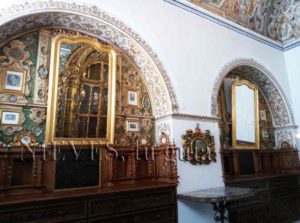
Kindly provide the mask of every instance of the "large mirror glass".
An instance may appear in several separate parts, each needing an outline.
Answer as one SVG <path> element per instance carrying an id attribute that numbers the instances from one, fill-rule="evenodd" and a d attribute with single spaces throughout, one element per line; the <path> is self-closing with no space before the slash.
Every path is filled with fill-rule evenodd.
<path id="1" fill-rule="evenodd" d="M 75 143 L 91 142 L 102 143 L 112 142 L 113 136 L 113 126 L 114 114 L 113 97 L 115 77 L 115 53 L 110 47 L 102 44 L 95 40 L 85 37 L 72 37 L 59 36 L 54 40 L 53 53 L 52 70 L 49 82 L 53 84 L 50 90 L 49 95 L 49 111 L 52 111 L 48 122 L 49 134 L 47 140 L 48 144 L 51 141 L 62 142 L 71 141 Z"/>
<path id="2" fill-rule="evenodd" d="M 238 149 L 259 149 L 259 123 L 258 110 L 259 112 L 258 103 L 258 90 L 256 86 L 245 80 L 235 81 L 232 84 L 232 142 L 233 148 Z"/>

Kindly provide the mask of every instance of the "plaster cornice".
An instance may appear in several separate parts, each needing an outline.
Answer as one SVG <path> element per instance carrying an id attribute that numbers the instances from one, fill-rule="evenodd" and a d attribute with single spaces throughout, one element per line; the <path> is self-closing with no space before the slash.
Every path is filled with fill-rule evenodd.
<path id="1" fill-rule="evenodd" d="M 173 5 L 181 8 L 189 12 L 202 17 L 243 35 L 262 43 L 282 51 L 286 51 L 294 48 L 300 45 L 300 41 L 298 37 L 300 37 L 300 31 L 298 34 L 298 29 L 300 30 L 300 24 L 297 24 L 298 18 L 296 13 L 298 8 L 300 8 L 300 2 L 292 0 L 282 0 L 279 4 L 271 1 L 270 5 L 275 9 L 267 20 L 271 22 L 265 24 L 264 33 L 258 31 L 254 31 L 245 25 L 241 25 L 241 22 L 237 21 L 232 21 L 217 14 L 209 11 L 197 5 L 186 0 L 164 0 L 164 1 Z M 288 12 L 284 11 L 283 9 L 286 4 L 288 4 L 289 8 Z"/>

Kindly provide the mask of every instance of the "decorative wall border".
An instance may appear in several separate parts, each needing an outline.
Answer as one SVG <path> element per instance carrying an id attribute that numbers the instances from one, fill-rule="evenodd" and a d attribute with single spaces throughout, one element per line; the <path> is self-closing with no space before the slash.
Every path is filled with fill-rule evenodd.
<path id="1" fill-rule="evenodd" d="M 292 40 L 287 43 L 283 43 L 274 40 L 261 34 L 255 32 L 247 28 L 235 23 L 215 14 L 211 13 L 208 11 L 199 7 L 195 6 L 190 3 L 186 2 L 184 2 L 181 0 L 163 0 L 166 2 L 175 6 L 183 9 L 198 16 L 200 16 L 211 21 L 231 30 L 255 40 L 269 46 L 282 51 L 286 51 L 294 48 L 299 46 L 300 45 L 300 41 L 296 39 L 297 40 Z"/>
<path id="2" fill-rule="evenodd" d="M 42 13 L 54 16 L 56 20 L 47 23 L 60 22 L 63 27 L 82 32 L 101 39 L 105 39 L 123 51 L 133 61 L 139 69 L 149 89 L 152 98 L 155 116 L 158 117 L 178 111 L 178 106 L 176 94 L 169 77 L 158 57 L 147 43 L 136 33 L 130 28 L 110 15 L 104 12 L 95 6 L 84 5 L 62 1 L 38 1 L 36 2 L 27 2 L 23 4 L 14 5 L 6 9 L 0 10 L 0 26 L 2 29 L 12 21 L 23 21 L 26 17 L 36 16 Z M 40 20 L 31 18 L 31 24 L 29 25 L 32 28 L 43 25 Z M 65 16 L 65 20 L 55 17 L 55 12 Z M 67 16 L 72 16 L 77 20 L 72 23 Z M 12 27 L 9 32 L 13 31 L 18 32 L 17 27 Z M 45 16 L 43 22 L 48 19 L 51 20 L 51 16 Z M 100 27 L 104 29 L 103 32 L 99 32 Z M 29 26 L 24 26 L 18 29 L 23 29 Z M 92 24 L 96 27 L 87 27 Z M 22 26 L 20 22 L 18 26 Z M 79 16 L 80 14 L 80 18 L 75 18 Z M 89 21 L 89 23 L 84 22 Z"/>
<path id="3" fill-rule="evenodd" d="M 205 116 L 192 114 L 182 113 L 173 113 L 173 114 L 160 117 L 161 118 L 157 119 L 159 121 L 171 119 L 182 120 L 199 121 L 213 122 L 217 122 L 221 119 L 219 117 L 213 116 Z"/>

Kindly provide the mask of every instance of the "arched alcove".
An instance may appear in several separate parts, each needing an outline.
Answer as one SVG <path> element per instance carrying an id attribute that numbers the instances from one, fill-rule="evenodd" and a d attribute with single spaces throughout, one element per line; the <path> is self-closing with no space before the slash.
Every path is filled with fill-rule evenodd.
<path id="1" fill-rule="evenodd" d="M 217 111 L 217 100 L 220 88 L 222 83 L 224 79 L 229 73 L 233 71 L 240 74 L 251 81 L 258 87 L 265 98 L 267 102 L 271 112 L 273 121 L 273 125 L 275 130 L 275 135 L 276 145 L 278 146 L 284 141 L 286 141 L 293 145 L 295 144 L 294 133 L 296 127 L 295 127 L 293 114 L 287 98 L 284 92 L 270 71 L 262 65 L 252 59 L 248 59 L 240 58 L 241 59 L 236 59 L 230 62 L 223 67 L 218 76 L 213 88 L 211 100 L 211 114 L 216 117 Z"/>
<path id="2" fill-rule="evenodd" d="M 0 31 L 3 35 L 0 36 L 1 45 L 14 36 L 19 33 L 23 33 L 27 31 L 41 28 L 50 27 L 62 28 L 75 31 L 81 32 L 105 41 L 115 46 L 127 55 L 134 63 L 138 68 L 149 90 L 151 99 L 154 109 L 154 116 L 159 117 L 170 114 L 174 111 L 178 110 L 178 106 L 175 93 L 170 80 L 167 74 L 157 56 L 142 38 L 128 27 L 121 22 L 100 10 L 96 6 L 91 7 L 86 5 L 81 5 L 62 1 L 58 2 L 50 1 L 37 1 L 39 2 L 28 3 L 21 5 L 17 5 L 7 9 L 2 10 L 0 17 Z"/>

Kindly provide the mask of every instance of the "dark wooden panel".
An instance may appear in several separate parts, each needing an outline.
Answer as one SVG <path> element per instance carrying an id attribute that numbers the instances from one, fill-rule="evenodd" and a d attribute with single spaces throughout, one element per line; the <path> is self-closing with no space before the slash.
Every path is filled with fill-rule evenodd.
<path id="1" fill-rule="evenodd" d="M 31 205 L 25 204 L 27 205 L 15 205 L 11 206 L 1 207 L 0 216 L 0 223 L 16 223 L 20 222 L 33 223 L 40 223 L 49 222 L 53 223 L 58 222 L 74 220 L 86 217 L 87 213 L 87 205 L 85 201 L 77 201 L 73 202 L 53 202 L 47 203 L 49 202 L 38 203 Z"/>
<path id="2" fill-rule="evenodd" d="M 3 205 L 0 204 L 0 223 L 42 223 L 46 222 L 53 223 L 69 223 L 106 222 L 128 222 L 132 223 L 136 222 L 141 223 L 177 222 L 176 185 L 171 186 L 164 184 L 161 186 L 155 186 L 153 182 L 146 182 L 140 185 L 136 184 L 116 186 L 114 191 L 114 186 L 96 190 L 92 193 L 93 189 L 80 189 L 74 190 L 72 194 L 70 190 L 48 193 L 46 198 L 41 195 L 26 201 L 22 200 L 12 205 L 9 200 Z M 80 195 L 80 190 L 84 190 L 87 192 Z"/>
<path id="3" fill-rule="evenodd" d="M 299 177 L 296 173 L 295 175 L 266 177 L 261 179 L 255 179 L 239 180 L 232 182 L 227 182 L 227 185 L 240 187 L 255 188 L 257 189 L 257 194 L 253 197 L 241 200 L 230 207 L 230 214 L 232 222 L 251 223 L 263 223 L 267 222 L 276 223 L 289 223 L 300 219 L 300 192 Z"/>
<path id="4" fill-rule="evenodd" d="M 99 153 L 89 149 L 76 150 L 78 157 L 76 159 L 76 153 L 71 149 L 62 149 L 58 154 L 58 159 L 56 163 L 56 178 L 55 187 L 56 189 L 73 188 L 80 187 L 95 186 L 99 185 Z"/>
<path id="5" fill-rule="evenodd" d="M 175 199 L 175 195 L 173 190 L 162 190 L 160 191 L 147 191 L 147 193 L 143 192 L 132 193 L 125 196 L 123 195 L 117 195 L 106 197 L 99 197 L 98 199 L 94 199 L 90 201 L 90 216 L 103 215 L 133 211 L 137 209 L 137 207 L 140 209 L 146 209 L 155 207 L 160 206 L 168 205 L 176 202 Z"/>
<path id="6" fill-rule="evenodd" d="M 239 159 L 239 165 L 240 175 L 247 175 L 254 174 L 255 172 L 255 168 L 254 164 L 253 155 L 252 151 L 239 151 L 238 155 Z"/>
<path id="7" fill-rule="evenodd" d="M 12 186 L 31 185 L 32 183 L 33 161 L 32 159 L 27 159 L 23 160 L 19 159 L 14 159 L 13 161 L 12 182 Z"/>
<path id="8" fill-rule="evenodd" d="M 93 219 L 88 222 L 91 223 L 153 223 L 172 222 L 176 222 L 176 214 L 173 207 L 172 206 L 153 210 L 152 211 L 142 212 L 138 214 L 132 215 L 127 215 L 115 217 Z"/>

